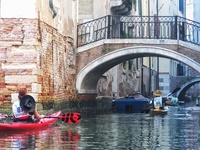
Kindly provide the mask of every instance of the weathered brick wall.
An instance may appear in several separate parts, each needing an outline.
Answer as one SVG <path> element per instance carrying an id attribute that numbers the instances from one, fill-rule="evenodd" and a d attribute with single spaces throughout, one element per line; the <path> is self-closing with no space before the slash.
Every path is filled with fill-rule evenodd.
<path id="1" fill-rule="evenodd" d="M 41 39 L 42 47 L 40 51 L 41 65 L 41 69 L 43 73 L 39 78 L 40 81 L 42 85 L 42 92 L 40 96 L 39 95 L 39 100 L 44 101 L 61 100 L 65 99 L 72 100 L 76 99 L 75 81 L 76 77 L 75 64 L 75 52 L 73 46 L 73 41 L 74 40 L 69 37 L 65 37 L 58 33 L 57 30 L 48 25 L 44 23 L 40 24 Z"/>
<path id="2" fill-rule="evenodd" d="M 37 58 L 37 54 L 34 48 L 37 40 L 37 21 L 32 19 L 1 19 L 0 22 L 0 64 L 1 62 L 0 71 L 0 80 L 1 84 L 0 89 L 0 101 L 1 107 L 10 107 L 11 95 L 13 93 L 17 93 L 18 89 L 25 87 L 31 92 L 31 86 L 30 81 L 36 82 L 37 76 L 33 73 L 34 69 L 32 69 L 36 66 Z"/>
<path id="3" fill-rule="evenodd" d="M 75 68 L 75 54 L 73 46 L 73 39 L 59 34 L 57 30 L 48 25 L 43 22 L 40 22 L 36 19 L 1 19 L 0 22 L 0 91 L 0 106 L 5 108 L 5 105 L 9 107 L 11 106 L 11 99 L 17 99 L 17 93 L 20 88 L 27 88 L 29 93 L 30 93 L 40 102 L 47 102 L 56 100 L 60 100 L 69 99 L 69 100 L 76 99 L 75 82 L 75 77 L 76 73 Z"/>

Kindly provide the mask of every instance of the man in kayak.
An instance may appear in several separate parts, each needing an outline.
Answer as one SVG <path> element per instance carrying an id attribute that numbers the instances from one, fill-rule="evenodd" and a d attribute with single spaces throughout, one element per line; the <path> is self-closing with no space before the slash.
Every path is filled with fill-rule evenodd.
<path id="1" fill-rule="evenodd" d="M 34 118 L 38 119 L 37 120 L 42 118 L 45 116 L 43 115 L 39 115 L 39 114 L 36 107 L 35 106 L 35 101 L 33 97 L 29 95 L 27 95 L 27 89 L 25 88 L 23 88 L 19 90 L 18 95 L 18 99 L 19 97 L 18 101 L 15 101 L 12 106 L 12 112 L 14 119 L 14 121 L 34 121 L 36 120 Z M 31 115 L 33 116 L 34 114 L 34 116 L 35 117 L 31 117 Z"/>
<path id="2" fill-rule="evenodd" d="M 159 90 L 157 90 L 153 92 L 153 97 L 154 95 L 153 102 L 153 107 L 154 109 L 158 109 L 161 108 L 159 109 L 164 109 L 162 101 L 162 96 L 161 98 L 162 92 Z"/>

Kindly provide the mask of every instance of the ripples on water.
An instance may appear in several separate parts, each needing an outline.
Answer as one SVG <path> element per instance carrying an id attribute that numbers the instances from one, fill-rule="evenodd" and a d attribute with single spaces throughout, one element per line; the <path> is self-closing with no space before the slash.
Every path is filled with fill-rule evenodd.
<path id="1" fill-rule="evenodd" d="M 200 107 L 193 106 L 193 107 L 180 106 L 178 107 L 169 107 L 169 111 L 167 115 L 163 116 L 155 116 L 153 117 L 148 114 L 108 114 L 87 116 L 83 116 L 80 124 L 74 125 L 68 125 L 59 121 L 53 126 L 45 130 L 39 131 L 33 131 L 21 133 L 0 133 L 0 148 L 3 149 L 53 149 L 57 150 L 59 149 L 74 150 L 124 150 L 122 149 L 129 150 L 196 150 L 200 149 L 199 134 L 200 129 L 199 124 Z"/>

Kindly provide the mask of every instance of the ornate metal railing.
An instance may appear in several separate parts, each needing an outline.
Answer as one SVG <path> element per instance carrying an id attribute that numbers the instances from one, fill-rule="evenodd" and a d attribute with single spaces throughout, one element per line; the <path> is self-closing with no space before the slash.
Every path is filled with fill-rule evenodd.
<path id="1" fill-rule="evenodd" d="M 103 17 L 87 22 L 77 25 L 77 47 L 85 45 L 104 39 L 169 39 L 180 40 L 192 43 L 196 45 L 200 45 L 200 23 L 182 17 L 176 16 L 113 16 L 110 15 Z"/>

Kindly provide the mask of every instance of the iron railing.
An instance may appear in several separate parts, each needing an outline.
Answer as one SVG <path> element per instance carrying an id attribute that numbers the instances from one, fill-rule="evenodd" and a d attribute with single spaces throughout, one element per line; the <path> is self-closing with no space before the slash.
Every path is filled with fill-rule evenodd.
<path id="1" fill-rule="evenodd" d="M 182 17 L 176 16 L 113 16 L 109 15 L 91 21 L 80 24 L 77 27 L 77 47 L 85 45 L 104 39 L 169 39 L 180 40 L 198 45 L 200 45 L 200 23 Z"/>

